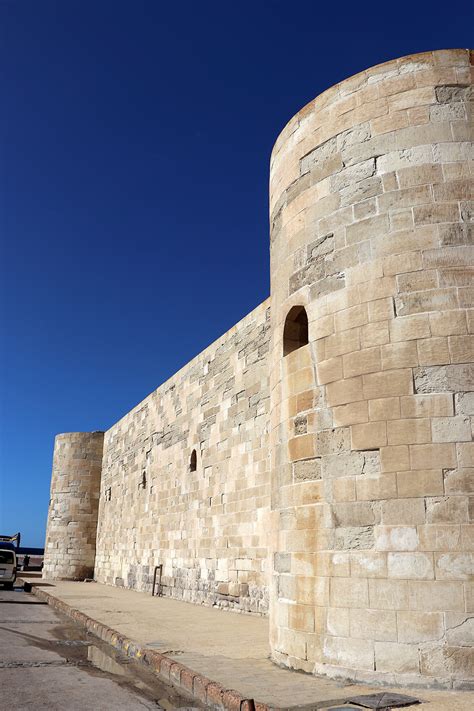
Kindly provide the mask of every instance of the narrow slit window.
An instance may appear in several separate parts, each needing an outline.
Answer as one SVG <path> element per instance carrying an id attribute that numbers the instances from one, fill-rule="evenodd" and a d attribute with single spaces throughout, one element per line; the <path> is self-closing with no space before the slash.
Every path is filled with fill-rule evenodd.
<path id="1" fill-rule="evenodd" d="M 295 306 L 290 309 L 285 322 L 283 337 L 283 355 L 285 356 L 303 346 L 308 344 L 308 320 L 306 311 L 303 306 Z"/>
<path id="2" fill-rule="evenodd" d="M 143 471 L 141 479 L 140 485 L 142 489 L 145 489 L 147 484 L 146 473 L 147 472 Z"/>
<path id="3" fill-rule="evenodd" d="M 194 473 L 197 469 L 197 453 L 195 449 L 191 452 L 189 471 Z"/>

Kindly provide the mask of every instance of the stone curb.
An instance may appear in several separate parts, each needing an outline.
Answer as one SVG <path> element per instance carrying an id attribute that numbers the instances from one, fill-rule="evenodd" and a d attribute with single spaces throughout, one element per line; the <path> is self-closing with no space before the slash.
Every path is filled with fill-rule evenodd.
<path id="1" fill-rule="evenodd" d="M 209 708 L 228 711 L 281 711 L 278 709 L 242 696 L 237 690 L 227 689 L 220 684 L 198 673 L 169 657 L 134 641 L 126 637 L 115 630 L 89 616 L 46 591 L 29 580 L 17 579 L 21 583 L 27 582 L 31 587 L 31 592 L 41 600 L 66 615 L 85 628 L 89 632 L 127 656 L 149 667 L 159 678 L 192 696 Z"/>

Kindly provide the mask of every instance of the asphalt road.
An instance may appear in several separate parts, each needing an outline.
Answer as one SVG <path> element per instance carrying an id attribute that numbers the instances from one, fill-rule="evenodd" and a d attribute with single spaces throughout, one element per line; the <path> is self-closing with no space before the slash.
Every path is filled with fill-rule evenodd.
<path id="1" fill-rule="evenodd" d="M 130 711 L 195 708 L 194 702 L 180 696 L 170 687 L 163 684 L 150 672 L 137 663 L 122 656 L 67 618 L 33 596 L 18 588 L 13 591 L 7 591 L 0 587 L 0 708 L 18 711 L 25 709 L 56 711 L 104 711 L 123 709 Z"/>

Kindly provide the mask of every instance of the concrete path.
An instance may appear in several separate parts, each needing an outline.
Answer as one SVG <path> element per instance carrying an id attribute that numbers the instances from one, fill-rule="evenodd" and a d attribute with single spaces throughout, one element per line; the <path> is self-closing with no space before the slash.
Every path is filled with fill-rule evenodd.
<path id="1" fill-rule="evenodd" d="M 281 708 L 300 706 L 323 708 L 340 703 L 352 695 L 381 691 L 380 687 L 341 683 L 279 668 L 269 660 L 268 635 L 268 620 L 260 618 L 190 604 L 166 598 L 152 597 L 148 594 L 92 583 L 38 581 L 42 591 L 143 646 L 161 653 L 228 689 L 237 689 L 245 698 L 252 698 L 262 703 Z M 429 711 L 439 711 L 454 708 L 458 711 L 470 711 L 474 706 L 474 692 L 392 689 L 397 692 L 416 696 L 429 703 Z"/>
<path id="2" fill-rule="evenodd" d="M 163 683 L 149 670 L 127 658 L 120 657 L 113 648 L 87 634 L 84 629 L 33 596 L 25 594 L 21 589 L 6 591 L 0 588 L 0 708 L 15 711 L 30 709 L 37 711 L 84 711 L 89 708 L 98 711 L 110 711 L 114 709 L 167 711 L 188 706 L 194 703 Z"/>

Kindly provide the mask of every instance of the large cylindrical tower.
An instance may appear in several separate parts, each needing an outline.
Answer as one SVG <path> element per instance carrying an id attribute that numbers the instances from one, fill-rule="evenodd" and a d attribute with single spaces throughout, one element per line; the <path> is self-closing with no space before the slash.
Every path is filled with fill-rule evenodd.
<path id="1" fill-rule="evenodd" d="M 45 548 L 43 577 L 57 579 L 82 579 L 93 576 L 95 556 L 98 511 L 104 432 L 70 433 L 57 435 L 55 439 L 53 466 Z"/>
<path id="2" fill-rule="evenodd" d="M 284 129 L 276 143 L 271 162 L 272 453 L 274 522 L 271 621 L 272 659 L 293 668 L 351 678 L 461 685 L 473 677 L 472 622 L 473 603 L 472 488 L 473 343 L 472 234 L 472 184 L 469 177 L 469 142 L 472 138 L 468 99 L 470 80 L 469 50 L 432 51 L 391 61 L 363 72 L 327 90 L 298 113 Z"/>

